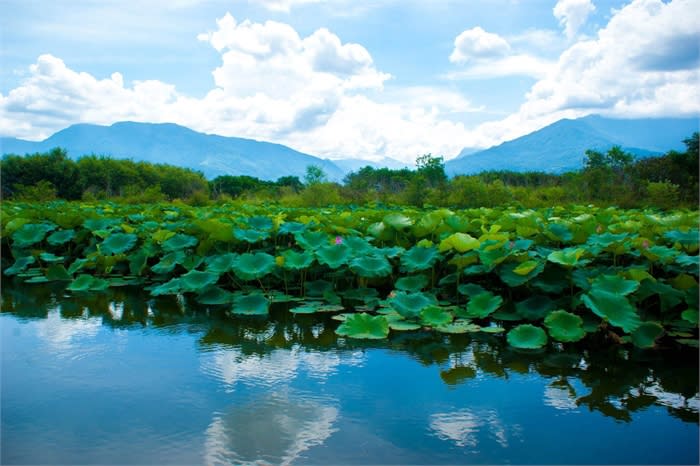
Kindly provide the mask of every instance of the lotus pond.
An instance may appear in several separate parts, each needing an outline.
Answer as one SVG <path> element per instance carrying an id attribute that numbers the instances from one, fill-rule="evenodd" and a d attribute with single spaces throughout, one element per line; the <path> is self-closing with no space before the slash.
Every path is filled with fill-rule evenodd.
<path id="1" fill-rule="evenodd" d="M 424 327 L 415 331 L 391 332 L 386 339 L 358 339 L 336 334 L 340 323 L 327 314 L 308 315 L 288 312 L 296 303 L 271 303 L 266 316 L 231 315 L 226 306 L 200 304 L 196 294 L 154 296 L 136 286 L 110 287 L 99 293 L 76 293 L 66 289 L 67 282 L 26 283 L 16 277 L 3 280 L 0 320 L 2 408 L 0 412 L 1 464 L 466 464 L 477 463 L 500 464 L 698 464 L 698 353 L 692 347 L 670 345 L 652 350 L 622 344 L 586 351 L 572 344 L 550 344 L 539 350 L 514 349 L 502 335 L 482 332 L 447 334 Z"/>

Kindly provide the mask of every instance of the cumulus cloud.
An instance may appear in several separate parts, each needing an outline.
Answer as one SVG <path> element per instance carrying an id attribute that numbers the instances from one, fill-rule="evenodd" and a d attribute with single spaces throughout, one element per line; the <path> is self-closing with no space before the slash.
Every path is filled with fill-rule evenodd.
<path id="1" fill-rule="evenodd" d="M 595 11 L 595 5 L 589 0 L 559 0 L 553 9 L 554 16 L 558 19 L 561 26 L 564 27 L 565 33 L 568 39 L 573 39 L 577 34 L 580 29 L 585 23 L 589 15 Z"/>
<path id="2" fill-rule="evenodd" d="M 474 59 L 479 59 L 499 57 L 509 54 L 510 46 L 507 41 L 497 34 L 487 32 L 480 27 L 475 27 L 464 31 L 455 38 L 453 51 L 449 58 L 452 63 L 464 63 Z"/>
<path id="3" fill-rule="evenodd" d="M 269 11 L 289 13 L 294 6 L 309 4 L 320 3 L 325 0 L 248 0 L 248 2 L 252 4 L 261 6 Z"/>

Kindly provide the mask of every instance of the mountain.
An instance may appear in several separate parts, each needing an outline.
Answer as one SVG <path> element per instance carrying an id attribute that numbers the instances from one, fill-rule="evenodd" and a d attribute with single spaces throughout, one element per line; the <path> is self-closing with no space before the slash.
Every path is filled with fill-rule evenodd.
<path id="1" fill-rule="evenodd" d="M 37 142 L 26 141 L 13 138 L 0 138 L 0 148 L 3 154 L 11 153 L 20 154 L 44 152 L 56 147 L 63 147 L 72 158 L 90 154 L 106 155 L 116 158 L 130 158 L 134 160 L 168 164 L 200 170 L 210 179 L 220 175 L 247 175 L 266 180 L 275 180 L 282 176 L 297 176 L 302 180 L 308 165 L 319 165 L 331 180 L 341 180 L 345 172 L 331 161 L 300 152 L 283 145 L 240 138 L 203 134 L 175 124 L 159 124 L 128 122 L 120 122 L 109 126 L 86 124 L 77 124 L 60 131 L 43 141 Z"/>
<path id="2" fill-rule="evenodd" d="M 699 119 L 695 118 L 677 118 L 633 119 L 629 120 L 605 118 L 600 116 L 589 116 L 573 120 L 563 119 L 532 133 L 487 149 L 472 153 L 463 153 L 446 163 L 446 172 L 451 175 L 475 173 L 488 170 L 541 171 L 558 173 L 582 168 L 585 155 L 585 151 L 589 149 L 604 151 L 615 145 L 619 145 L 626 151 L 640 157 L 662 154 L 672 149 L 679 150 L 686 149 L 682 141 L 698 130 Z"/>

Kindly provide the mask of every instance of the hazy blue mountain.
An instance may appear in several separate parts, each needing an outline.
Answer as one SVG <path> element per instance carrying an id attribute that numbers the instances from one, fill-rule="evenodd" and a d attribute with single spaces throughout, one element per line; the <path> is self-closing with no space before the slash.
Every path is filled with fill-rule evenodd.
<path id="1" fill-rule="evenodd" d="M 487 170 L 499 170 L 560 172 L 582 168 L 586 149 L 606 151 L 615 144 L 638 157 L 642 157 L 664 153 L 672 149 L 684 151 L 685 147 L 682 141 L 698 130 L 698 118 L 635 119 L 631 120 L 613 119 L 596 116 L 590 116 L 574 120 L 564 119 L 532 133 L 487 149 L 473 153 L 462 154 L 446 163 L 446 170 L 449 175 L 476 173 Z"/>
<path id="2" fill-rule="evenodd" d="M 164 163 L 201 170 L 209 179 L 221 175 L 246 175 L 268 180 L 275 180 L 282 176 L 297 176 L 302 180 L 308 165 L 319 165 L 331 180 L 341 180 L 345 172 L 330 161 L 299 152 L 283 145 L 240 138 L 203 134 L 175 124 L 158 124 L 127 122 L 119 122 L 107 127 L 89 124 L 77 124 L 60 131 L 43 141 L 33 142 L 10 138 L 0 138 L 0 146 L 3 154 L 9 153 L 22 154 L 47 151 L 55 147 L 65 148 L 73 159 L 89 154 L 107 155 L 116 158 L 128 158 L 155 163 Z"/>

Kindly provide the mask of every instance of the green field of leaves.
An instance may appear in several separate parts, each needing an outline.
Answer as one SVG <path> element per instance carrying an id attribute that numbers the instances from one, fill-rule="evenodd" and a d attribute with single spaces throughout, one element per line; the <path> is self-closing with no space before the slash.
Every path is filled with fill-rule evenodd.
<path id="1" fill-rule="evenodd" d="M 335 333 L 352 338 L 386 338 L 390 333 L 423 330 L 446 333 L 499 332 L 515 348 L 537 349 L 549 344 L 583 344 L 602 341 L 647 348 L 670 345 L 698 346 L 698 212 L 682 210 L 666 212 L 575 206 L 530 210 L 514 208 L 487 208 L 452 211 L 377 206 L 310 209 L 228 204 L 196 208 L 181 204 L 126 205 L 114 203 L 72 203 L 60 201 L 38 204 L 4 202 L 2 208 L 2 269 L 4 286 L 16 279 L 26 283 L 65 282 L 67 293 L 98 293 L 110 287 L 135 286 L 146 288 L 152 295 L 191 294 L 203 305 L 224 306 L 233 314 L 266 316 L 271 303 L 286 302 L 292 314 L 332 313 L 340 323 Z"/>

